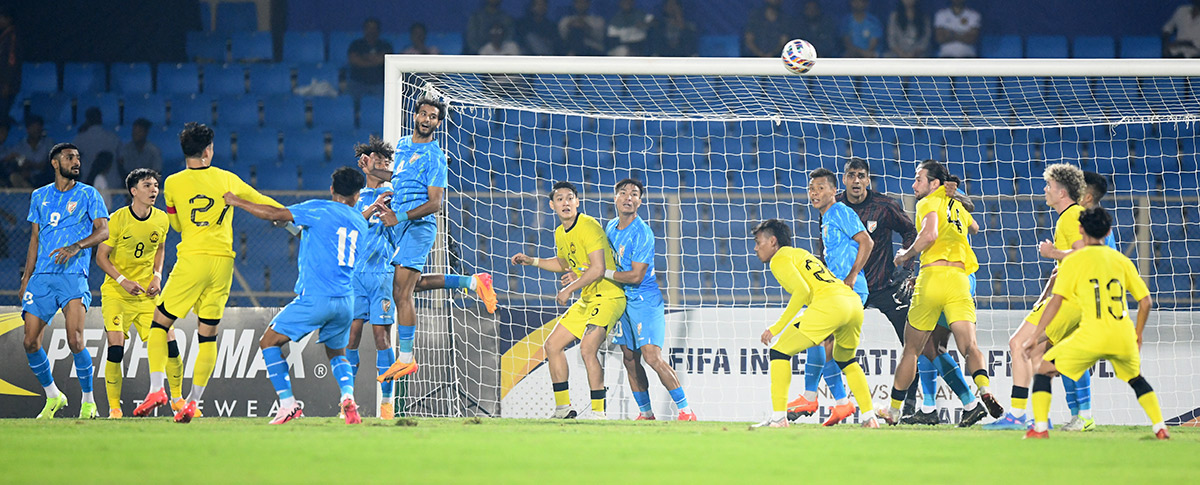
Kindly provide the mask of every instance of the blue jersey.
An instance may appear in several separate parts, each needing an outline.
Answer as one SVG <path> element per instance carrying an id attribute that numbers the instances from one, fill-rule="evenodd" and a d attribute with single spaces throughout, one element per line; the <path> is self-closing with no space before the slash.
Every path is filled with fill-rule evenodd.
<path id="1" fill-rule="evenodd" d="M 352 271 L 360 255 L 358 241 L 368 230 L 367 222 L 356 209 L 339 202 L 318 199 L 306 201 L 288 207 L 296 225 L 302 228 L 301 240 L 298 258 L 299 273 L 294 290 L 299 296 L 349 297 L 353 295 L 351 280 Z"/>
<path id="2" fill-rule="evenodd" d="M 859 250 L 859 243 L 852 239 L 854 235 L 866 231 L 865 227 L 856 212 L 841 202 L 835 202 L 822 216 L 822 242 L 824 249 L 825 264 L 834 275 L 840 279 L 845 280 L 853 266 Z M 861 296 L 868 295 L 868 289 L 865 274 L 861 269 L 856 278 L 853 290 Z"/>
<path id="3" fill-rule="evenodd" d="M 436 141 L 425 143 L 413 143 L 410 137 L 405 137 L 397 143 L 391 170 L 393 175 L 391 181 L 394 192 L 391 208 L 399 214 L 419 206 L 428 201 L 428 187 L 447 187 L 447 157 Z M 421 220 L 434 222 L 434 215 L 430 214 Z"/>
<path id="4" fill-rule="evenodd" d="M 27 220 L 39 226 L 37 257 L 33 273 L 88 274 L 91 260 L 92 249 L 83 249 L 64 264 L 56 264 L 50 254 L 55 250 L 79 241 L 92 234 L 94 219 L 107 219 L 109 215 L 102 198 L 98 191 L 91 186 L 76 181 L 72 188 L 64 192 L 60 191 L 52 184 L 41 187 L 32 193 L 30 206 Z"/>
<path id="5" fill-rule="evenodd" d="M 358 245 L 360 258 L 354 268 L 354 274 L 373 273 L 390 273 L 394 271 L 394 267 L 390 263 L 390 259 L 395 250 L 395 246 L 391 238 L 391 233 L 377 216 L 372 216 L 367 222 L 368 229 L 359 236 Z M 359 199 L 355 208 L 360 214 L 375 201 L 379 194 L 389 191 L 391 189 L 381 188 L 365 188 L 361 190 Z"/>
<path id="6" fill-rule="evenodd" d="M 632 263 L 646 263 L 648 267 L 643 280 L 638 285 L 623 285 L 627 299 L 634 299 L 638 296 L 649 298 L 661 298 L 661 293 L 657 283 L 654 266 L 655 255 L 654 251 L 655 241 L 653 231 L 644 220 L 637 216 L 627 228 L 618 229 L 619 219 L 610 220 L 607 224 L 605 232 L 608 240 L 613 249 L 616 262 L 616 271 L 621 272 L 632 270 Z"/>

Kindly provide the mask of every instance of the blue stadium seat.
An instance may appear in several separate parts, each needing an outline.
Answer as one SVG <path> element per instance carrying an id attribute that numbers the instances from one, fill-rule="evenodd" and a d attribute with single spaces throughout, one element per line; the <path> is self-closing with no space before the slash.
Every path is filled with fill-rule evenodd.
<path id="1" fill-rule="evenodd" d="M 262 130 L 258 131 L 244 130 L 237 133 L 237 153 L 236 158 L 238 163 L 259 166 L 276 163 L 279 159 L 280 153 L 278 132 L 271 130 Z"/>
<path id="2" fill-rule="evenodd" d="M 231 35 L 231 55 L 233 60 L 237 62 L 243 62 L 268 61 L 273 58 L 273 52 L 272 37 L 270 32 L 259 32 L 236 32 Z"/>
<path id="3" fill-rule="evenodd" d="M 212 5 L 207 2 L 199 2 L 199 14 L 202 31 L 212 31 L 213 17 Z"/>
<path id="4" fill-rule="evenodd" d="M 1025 52 L 1027 58 L 1064 58 L 1068 57 L 1067 40 L 1065 36 L 1057 35 L 1033 35 L 1026 38 L 1026 48 Z"/>
<path id="5" fill-rule="evenodd" d="M 246 93 L 246 69 L 239 65 L 210 65 L 205 67 L 203 74 L 204 80 L 204 94 L 216 96 L 239 95 Z"/>
<path id="6" fill-rule="evenodd" d="M 384 119 L 384 101 L 382 97 L 368 96 L 364 96 L 359 103 L 358 125 L 360 129 L 367 130 L 372 130 L 376 132 L 382 131 Z"/>
<path id="7" fill-rule="evenodd" d="M 157 92 L 161 94 L 178 95 L 193 95 L 200 92 L 199 85 L 199 70 L 197 65 L 192 63 L 181 63 L 177 64 L 158 64 L 157 69 Z"/>
<path id="8" fill-rule="evenodd" d="M 699 44 L 698 51 L 700 56 L 705 57 L 738 57 L 740 53 L 739 35 L 703 35 L 699 37 Z"/>
<path id="9" fill-rule="evenodd" d="M 280 166 L 260 164 L 256 168 L 256 189 L 264 191 L 272 191 L 295 190 L 299 189 L 299 180 L 297 168 L 293 165 L 285 165 Z"/>
<path id="10" fill-rule="evenodd" d="M 1086 58 L 1107 59 L 1116 58 L 1116 53 L 1114 39 L 1110 36 L 1081 36 L 1075 38 L 1073 44 L 1073 58 Z"/>
<path id="11" fill-rule="evenodd" d="M 217 123 L 225 129 L 254 128 L 259 126 L 259 99 L 253 96 L 229 96 L 217 99 Z"/>
<path id="12" fill-rule="evenodd" d="M 329 31 L 328 54 L 328 63 L 334 66 L 345 66 L 348 61 L 348 50 L 349 46 L 353 41 L 362 37 L 361 32 L 351 31 Z"/>
<path id="13" fill-rule="evenodd" d="M 427 44 L 430 46 L 437 47 L 442 55 L 462 55 L 464 42 L 462 32 L 451 32 L 434 32 L 429 34 Z M 395 49 L 399 50 L 408 42 L 403 42 L 392 45 Z"/>
<path id="14" fill-rule="evenodd" d="M 226 35 L 218 33 L 189 31 L 186 38 L 186 54 L 191 62 L 208 62 L 223 63 L 228 61 L 228 39 Z"/>
<path id="15" fill-rule="evenodd" d="M 21 90 L 25 93 L 55 93 L 59 91 L 59 82 L 57 69 L 57 65 L 52 62 L 31 63 L 27 62 L 22 64 L 21 71 Z"/>
<path id="16" fill-rule="evenodd" d="M 216 7 L 216 21 L 215 30 L 219 32 L 241 32 L 254 31 L 258 29 L 257 8 L 255 2 L 219 2 Z"/>
<path id="17" fill-rule="evenodd" d="M 320 63 L 325 62 L 325 47 L 324 36 L 322 32 L 290 32 L 284 32 L 283 43 L 283 61 L 298 63 Z"/>
<path id="18" fill-rule="evenodd" d="M 329 83 L 334 89 L 338 89 L 338 67 L 330 63 L 312 64 L 300 65 L 297 70 L 296 84 L 298 87 L 308 85 L 314 81 L 323 81 Z"/>
<path id="19" fill-rule="evenodd" d="M 167 127 L 160 123 L 152 125 L 147 137 L 148 141 L 158 147 L 165 162 L 173 159 L 182 160 L 182 154 L 178 136 L 179 130 Z M 216 135 L 214 142 L 215 147 L 222 145 L 218 142 L 222 135 Z M 226 153 L 224 158 L 221 163 L 228 163 L 228 154 Z M 228 137 L 226 133 L 224 145 L 228 146 Z M 166 110 L 159 104 L 160 109 Z"/>
<path id="20" fill-rule="evenodd" d="M 1158 58 L 1162 57 L 1162 42 L 1160 36 L 1141 36 L 1128 35 L 1120 37 L 1120 58 Z"/>
<path id="21" fill-rule="evenodd" d="M 208 124 L 213 122 L 213 106 L 211 98 L 206 97 L 184 96 L 171 97 L 170 121 L 171 125 L 181 127 L 188 122 L 198 122 Z"/>
<path id="22" fill-rule="evenodd" d="M 292 69 L 288 64 L 254 64 L 249 67 L 250 91 L 256 95 L 261 96 L 272 96 L 282 94 L 290 94 L 292 90 Z"/>
<path id="23" fill-rule="evenodd" d="M 980 55 L 984 58 L 1019 58 L 1024 57 L 1022 47 L 1022 40 L 1020 36 L 1014 35 L 1008 35 L 998 36 L 986 35 L 982 37 Z"/>
<path id="24" fill-rule="evenodd" d="M 306 114 L 306 101 L 301 97 L 289 95 L 283 95 L 265 98 L 263 109 L 264 117 L 264 125 L 279 129 L 303 128 L 307 125 Z"/>
<path id="25" fill-rule="evenodd" d="M 217 160 L 220 165 L 229 170 L 242 175 L 233 168 L 229 168 L 232 164 L 233 157 L 232 144 L 232 133 L 228 130 L 219 130 L 214 133 L 214 160 Z M 165 147 L 170 149 L 172 153 L 181 153 L 180 142 L 178 136 L 180 130 L 169 127 L 167 131 L 173 136 L 170 140 L 164 140 L 170 144 Z M 249 180 L 249 173 L 247 169 L 244 180 Z M 166 157 L 166 153 L 164 150 L 164 158 L 170 159 L 172 157 Z M 160 149 L 165 148 L 160 145 Z"/>
<path id="26" fill-rule="evenodd" d="M 312 98 L 312 116 L 314 128 L 331 129 L 350 127 L 355 126 L 354 100 L 349 96 L 341 96 L 333 98 L 325 97 Z"/>
<path id="27" fill-rule="evenodd" d="M 99 63 L 65 63 L 62 80 L 64 93 L 75 95 L 107 91 L 107 85 L 104 65 Z"/>
<path id="28" fill-rule="evenodd" d="M 283 159 L 285 164 L 306 166 L 326 162 L 325 139 L 325 132 L 313 129 L 315 130 L 301 130 L 285 131 L 283 139 Z"/>
<path id="29" fill-rule="evenodd" d="M 369 134 L 365 131 L 345 130 L 333 130 L 331 133 L 331 147 L 332 161 L 337 162 L 343 161 L 350 163 L 355 160 L 353 146 L 359 143 L 367 143 Z M 454 163 L 452 159 L 449 163 Z M 449 156 L 449 150 L 447 152 Z"/>
<path id="30" fill-rule="evenodd" d="M 305 165 L 302 179 L 301 189 L 306 190 L 328 190 L 331 184 L 331 178 L 334 171 L 345 164 L 329 163 L 327 164 L 321 164 Z"/>
<path id="31" fill-rule="evenodd" d="M 156 126 L 160 127 L 166 123 L 166 102 L 164 97 L 160 95 L 148 94 L 143 95 L 126 95 L 124 98 L 124 109 L 123 124 L 127 125 L 139 118 L 145 118 Z"/>
<path id="32" fill-rule="evenodd" d="M 143 95 L 153 92 L 153 83 L 150 63 L 123 63 L 121 64 L 114 64 L 110 66 L 111 86 L 113 92 Z"/>

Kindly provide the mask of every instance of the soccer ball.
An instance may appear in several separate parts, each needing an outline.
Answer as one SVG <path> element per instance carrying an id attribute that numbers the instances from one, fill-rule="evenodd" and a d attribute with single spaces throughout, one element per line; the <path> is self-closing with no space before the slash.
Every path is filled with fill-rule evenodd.
<path id="1" fill-rule="evenodd" d="M 815 47 L 808 42 L 802 39 L 795 39 L 787 43 L 784 47 L 781 56 L 784 66 L 790 71 L 796 74 L 803 74 L 809 71 L 812 67 L 817 57 Z"/>

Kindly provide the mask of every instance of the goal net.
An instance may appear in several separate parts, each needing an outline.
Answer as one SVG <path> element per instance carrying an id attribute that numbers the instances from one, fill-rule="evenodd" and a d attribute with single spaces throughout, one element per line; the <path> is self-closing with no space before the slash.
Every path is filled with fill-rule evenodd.
<path id="1" fill-rule="evenodd" d="M 407 394 L 415 414 L 546 417 L 554 406 L 540 344 L 564 307 L 554 304 L 559 275 L 508 263 L 515 252 L 551 258 L 557 217 L 548 208 L 548 190 L 555 181 L 566 180 L 580 187 L 581 211 L 603 221 L 614 218 L 613 187 L 626 176 L 642 180 L 649 190 L 640 213 L 656 232 L 655 272 L 667 303 L 667 337 L 663 350 L 701 419 L 754 421 L 769 411 L 766 349 L 756 338 L 780 313 L 787 297 L 754 252 L 750 227 L 773 216 L 791 223 L 798 247 L 811 248 L 819 234 L 818 215 L 806 199 L 807 173 L 822 166 L 840 175 L 850 156 L 869 163 L 873 189 L 901 201 L 911 218 L 915 201 L 910 187 L 916 161 L 936 159 L 964 179 L 983 231 L 971 240 L 978 258 L 978 336 L 997 395 L 1006 404 L 1011 381 L 1007 341 L 1039 295 L 1054 265 L 1038 255 L 1037 242 L 1049 238 L 1057 215 L 1044 203 L 1042 172 L 1047 164 L 1066 162 L 1106 176 L 1110 191 L 1101 204 L 1114 212 L 1119 249 L 1135 261 L 1156 301 L 1143 348 L 1143 372 L 1156 388 L 1168 419 L 1192 420 L 1200 403 L 1194 384 L 1200 380 L 1195 255 L 1199 254 L 1197 148 L 1198 67 L 1173 61 L 997 60 L 819 60 L 809 75 L 789 75 L 777 59 L 664 59 L 388 56 L 385 137 L 392 142 L 410 134 L 413 98 L 422 92 L 445 98 L 452 108 L 436 137 L 449 156 L 450 190 L 441 221 L 440 268 L 459 273 L 491 272 L 503 307 L 493 316 L 466 300 L 423 294 L 417 353 L 423 367 Z M 886 399 L 901 345 L 881 313 L 868 309 L 859 357 L 878 402 Z M 1129 389 L 1103 361 L 1093 369 L 1093 410 L 1101 424 L 1141 423 L 1146 420 Z M 618 348 L 603 352 L 610 419 L 637 415 Z M 578 350 L 570 351 L 572 403 L 580 410 L 588 405 L 588 386 Z M 653 372 L 648 372 L 652 401 L 659 416 L 674 416 L 674 406 Z M 938 398 L 950 420 L 958 415 L 957 402 L 943 383 Z M 1067 419 L 1057 382 L 1053 420 Z M 800 392 L 804 383 L 797 374 L 791 391 Z M 822 415 L 831 401 L 822 389 Z M 794 362 L 801 373 L 803 353 Z"/>

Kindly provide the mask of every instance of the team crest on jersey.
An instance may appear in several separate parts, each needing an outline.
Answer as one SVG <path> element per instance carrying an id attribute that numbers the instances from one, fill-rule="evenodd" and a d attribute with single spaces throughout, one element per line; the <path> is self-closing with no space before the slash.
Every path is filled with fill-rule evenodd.
<path id="1" fill-rule="evenodd" d="M 76 201 L 71 201 L 66 205 L 68 213 L 73 213 L 74 209 L 78 206 Z"/>
<path id="2" fill-rule="evenodd" d="M 388 299 L 383 299 L 381 302 L 382 311 L 385 313 L 389 313 L 391 306 L 391 301 Z"/>
<path id="3" fill-rule="evenodd" d="M 625 249 L 625 245 L 621 245 L 619 248 L 618 253 L 618 258 L 617 256 L 618 261 L 622 260 L 623 258 L 623 254 Z"/>
<path id="4" fill-rule="evenodd" d="M 574 254 L 576 252 L 576 248 L 574 242 L 570 243 L 569 248 L 570 253 Z"/>
<path id="5" fill-rule="evenodd" d="M 113 324 L 116 326 L 120 327 L 122 323 L 121 315 L 117 315 L 113 317 Z"/>
<path id="6" fill-rule="evenodd" d="M 866 228 L 869 233 L 873 233 L 877 227 L 877 221 L 871 220 L 872 221 L 867 221 Z"/>
<path id="7" fill-rule="evenodd" d="M 151 243 L 155 243 L 159 242 L 160 235 L 157 231 L 153 231 L 149 238 L 149 239 Z"/>

